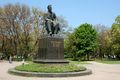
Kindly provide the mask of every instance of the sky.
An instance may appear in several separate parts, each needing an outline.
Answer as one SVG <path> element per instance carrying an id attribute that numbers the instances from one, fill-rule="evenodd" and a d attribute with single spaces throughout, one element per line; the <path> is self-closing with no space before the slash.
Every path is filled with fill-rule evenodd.
<path id="1" fill-rule="evenodd" d="M 9 3 L 13 4 L 17 3 L 24 4 L 28 5 L 30 7 L 34 7 L 47 11 L 47 5 L 51 4 L 53 8 L 53 12 L 55 12 L 57 16 L 63 16 L 66 21 L 67 21 L 69 26 L 73 27 L 77 27 L 81 24 L 85 23 L 94 24 L 92 25 L 100 24 L 110 27 L 111 27 L 112 23 L 114 23 L 115 19 L 119 14 L 120 16 L 120 0 L 0 0 L 0 6 L 3 6 Z"/>

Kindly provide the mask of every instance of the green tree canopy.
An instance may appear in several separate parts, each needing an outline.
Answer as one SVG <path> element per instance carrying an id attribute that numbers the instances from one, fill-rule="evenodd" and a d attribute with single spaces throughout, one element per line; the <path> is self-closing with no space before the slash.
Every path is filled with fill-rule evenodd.
<path id="1" fill-rule="evenodd" d="M 88 58 L 86 59 L 89 60 L 90 56 L 91 53 L 95 50 L 97 42 L 96 44 L 96 35 L 97 33 L 95 29 L 93 29 L 91 24 L 88 24 L 86 23 L 79 26 L 79 27 L 75 29 L 75 30 L 69 37 L 69 39 L 68 44 L 69 42 L 68 48 L 72 50 L 69 50 L 73 53 L 71 54 L 74 54 L 74 58 L 77 58 L 84 57 L 84 59 Z"/>
<path id="2" fill-rule="evenodd" d="M 112 28 L 111 35 L 112 33 L 112 46 L 113 54 L 114 54 L 118 57 L 120 58 L 120 16 L 119 16 L 115 19 L 115 23 L 113 23 Z"/>

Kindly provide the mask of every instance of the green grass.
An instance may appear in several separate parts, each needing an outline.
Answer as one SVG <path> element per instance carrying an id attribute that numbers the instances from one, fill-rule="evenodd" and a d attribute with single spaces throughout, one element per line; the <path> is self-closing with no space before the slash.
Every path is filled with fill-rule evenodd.
<path id="1" fill-rule="evenodd" d="M 15 69 L 21 71 L 34 72 L 40 72 L 51 73 L 55 73 L 68 72 L 78 71 L 82 71 L 86 70 L 86 68 L 81 66 L 82 67 L 69 63 L 71 64 L 63 64 L 65 65 L 61 64 L 51 64 L 53 65 L 49 64 L 41 64 L 33 63 L 30 63 L 26 64 L 24 66 L 22 65 L 16 67 Z"/>
<path id="2" fill-rule="evenodd" d="M 98 60 L 98 59 L 94 61 L 107 64 L 120 64 L 120 61 L 110 60 L 106 60 L 102 59 L 104 60 Z"/>
<path id="3" fill-rule="evenodd" d="M 73 64 L 80 65 L 78 64 L 82 65 L 87 64 L 91 64 L 87 61 L 73 61 L 72 58 L 66 58 L 66 60 L 67 60 L 72 64 Z"/>

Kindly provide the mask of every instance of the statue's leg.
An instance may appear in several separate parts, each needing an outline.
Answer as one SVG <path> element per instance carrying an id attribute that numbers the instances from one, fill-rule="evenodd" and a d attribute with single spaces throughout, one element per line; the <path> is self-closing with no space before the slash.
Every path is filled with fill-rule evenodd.
<path id="1" fill-rule="evenodd" d="M 46 28 L 47 33 L 48 35 L 50 31 L 49 30 L 47 26 Z"/>
<path id="2" fill-rule="evenodd" d="M 55 29 L 53 25 L 51 26 L 52 32 L 53 35 L 54 33 L 54 31 Z"/>
<path id="3" fill-rule="evenodd" d="M 59 24 L 58 24 L 54 26 L 56 27 L 55 28 L 54 33 L 57 34 L 58 34 L 59 30 L 60 32 Z"/>
<path id="4" fill-rule="evenodd" d="M 49 32 L 53 31 L 51 29 L 51 22 L 48 21 L 48 25 L 47 23 Z"/>
<path id="5" fill-rule="evenodd" d="M 48 22 L 45 22 L 45 28 L 47 32 L 48 35 L 50 31 L 49 30 L 48 25 L 49 27 Z"/>

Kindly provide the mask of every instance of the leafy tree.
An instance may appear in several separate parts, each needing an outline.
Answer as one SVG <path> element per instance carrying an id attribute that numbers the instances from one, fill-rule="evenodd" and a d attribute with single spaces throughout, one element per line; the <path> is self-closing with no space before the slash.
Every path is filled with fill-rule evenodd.
<path id="1" fill-rule="evenodd" d="M 96 47 L 96 34 L 97 34 L 96 30 L 92 28 L 92 25 L 86 23 L 81 25 L 75 30 L 75 37 L 76 41 L 75 45 L 76 43 L 77 52 L 75 52 L 79 55 L 77 56 L 82 56 L 83 54 L 84 58 L 87 56 L 87 60 L 91 59 L 90 58 L 91 53 L 94 52 L 94 51 Z"/>
<path id="2" fill-rule="evenodd" d="M 111 35 L 112 33 L 112 46 L 113 54 L 116 55 L 117 58 L 120 59 L 120 16 L 119 16 L 115 19 L 115 23 L 113 23 L 112 28 Z"/>
<path id="3" fill-rule="evenodd" d="M 92 28 L 92 25 L 86 23 L 81 25 L 77 28 L 76 28 L 74 32 L 68 37 L 68 41 L 66 41 L 68 46 L 67 45 L 68 52 L 70 52 L 72 56 L 72 58 L 77 59 L 84 57 L 84 60 L 89 60 L 90 58 L 90 54 L 91 56 L 94 51 L 97 45 L 96 40 L 96 34 L 97 34 L 96 30 Z"/>
<path id="4" fill-rule="evenodd" d="M 111 29 L 103 25 L 99 24 L 95 25 L 94 27 L 96 30 L 98 34 L 97 35 L 97 40 L 98 46 L 96 52 L 95 56 L 96 55 L 95 57 L 97 57 L 97 56 L 101 58 L 101 59 L 105 57 L 106 56 L 112 55 L 111 54 Z"/>
<path id="5" fill-rule="evenodd" d="M 66 38 L 64 42 L 65 54 L 66 57 L 73 58 L 73 60 L 76 60 L 77 59 L 76 48 L 77 50 L 75 43 L 75 34 L 73 33 L 69 33 L 68 38 Z"/>

